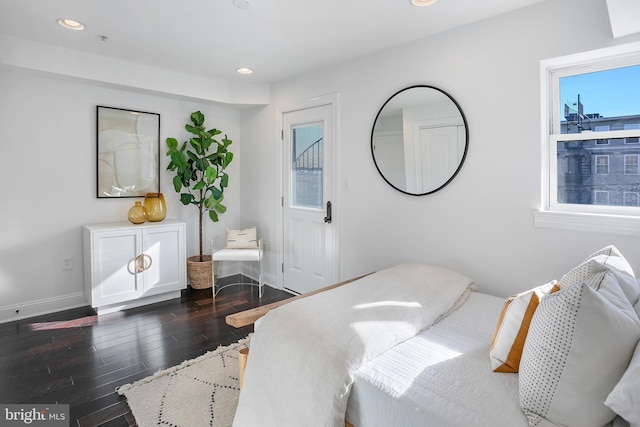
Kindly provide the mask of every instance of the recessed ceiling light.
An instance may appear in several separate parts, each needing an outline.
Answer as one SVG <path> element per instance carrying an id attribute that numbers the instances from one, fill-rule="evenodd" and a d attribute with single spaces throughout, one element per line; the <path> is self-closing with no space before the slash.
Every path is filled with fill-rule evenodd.
<path id="1" fill-rule="evenodd" d="M 85 25 L 81 22 L 71 19 L 65 18 L 61 18 L 57 20 L 57 23 L 65 28 L 78 31 L 83 30 L 85 29 Z"/>
<path id="2" fill-rule="evenodd" d="M 240 74 L 244 74 L 246 75 L 254 73 L 252 72 L 254 71 L 250 68 L 245 67 L 241 67 L 236 69 L 236 72 Z"/>
<path id="3" fill-rule="evenodd" d="M 411 0 L 411 3 L 415 6 L 430 6 L 436 3 L 438 1 L 436 0 Z"/>

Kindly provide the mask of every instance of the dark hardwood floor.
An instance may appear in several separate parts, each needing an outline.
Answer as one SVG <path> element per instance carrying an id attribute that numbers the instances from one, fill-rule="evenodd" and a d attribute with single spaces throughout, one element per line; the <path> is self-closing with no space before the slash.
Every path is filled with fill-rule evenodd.
<path id="1" fill-rule="evenodd" d="M 117 387 L 140 379 L 215 349 L 221 345 L 228 345 L 253 332 L 253 325 L 237 329 L 225 323 L 225 315 L 292 297 L 289 293 L 265 286 L 263 298 L 258 298 L 257 287 L 243 285 L 224 289 L 212 304 L 212 290 L 196 290 L 189 288 L 183 292 L 181 298 L 115 313 L 98 316 L 88 307 L 51 314 L 0 325 L 0 404 L 17 403 L 70 404 L 70 426 L 131 426 L 136 425 L 125 399 L 114 391 Z"/>

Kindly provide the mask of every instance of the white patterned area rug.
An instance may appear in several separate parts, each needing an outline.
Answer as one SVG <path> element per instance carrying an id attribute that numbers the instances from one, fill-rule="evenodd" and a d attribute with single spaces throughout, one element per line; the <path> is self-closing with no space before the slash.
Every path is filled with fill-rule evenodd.
<path id="1" fill-rule="evenodd" d="M 139 427 L 162 425 L 180 427 L 207 426 L 223 427 L 231 426 L 237 405 L 239 393 L 238 368 L 238 351 L 247 346 L 250 336 L 226 347 L 220 347 L 197 358 L 183 362 L 179 365 L 159 372 L 136 382 L 119 387 L 117 391 L 120 395 L 124 395 Z"/>

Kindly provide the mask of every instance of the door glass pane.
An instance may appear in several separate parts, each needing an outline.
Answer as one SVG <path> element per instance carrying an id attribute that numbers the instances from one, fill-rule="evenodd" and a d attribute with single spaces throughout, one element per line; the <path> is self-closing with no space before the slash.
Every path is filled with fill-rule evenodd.
<path id="1" fill-rule="evenodd" d="M 291 129 L 291 151 L 292 155 L 291 162 L 291 202 L 292 206 L 323 209 L 323 123 L 314 123 L 294 126 Z"/>

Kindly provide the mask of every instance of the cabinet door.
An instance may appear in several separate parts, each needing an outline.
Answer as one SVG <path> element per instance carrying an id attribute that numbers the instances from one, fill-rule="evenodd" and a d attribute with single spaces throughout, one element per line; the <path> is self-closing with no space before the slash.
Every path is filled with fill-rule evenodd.
<path id="1" fill-rule="evenodd" d="M 186 281 L 185 276 L 185 256 L 184 229 L 182 225 L 150 227 L 145 230 L 143 256 L 150 265 L 144 272 L 144 295 L 152 295 L 185 288 Z"/>
<path id="2" fill-rule="evenodd" d="M 137 298 L 142 294 L 142 287 L 136 269 L 136 257 L 140 254 L 142 247 L 142 233 L 138 230 L 97 231 L 93 238 L 93 275 L 92 303 L 93 307 L 122 302 Z"/>

